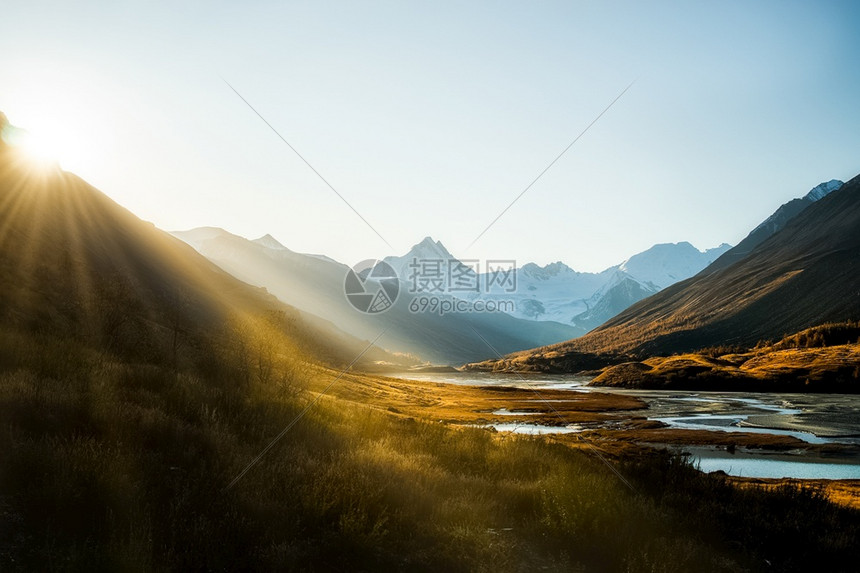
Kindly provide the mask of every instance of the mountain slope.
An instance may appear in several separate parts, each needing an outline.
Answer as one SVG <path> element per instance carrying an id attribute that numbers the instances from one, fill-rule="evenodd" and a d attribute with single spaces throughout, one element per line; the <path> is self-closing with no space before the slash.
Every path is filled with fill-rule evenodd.
<path id="1" fill-rule="evenodd" d="M 408 279 L 401 285 L 400 294 L 394 306 L 384 313 L 364 314 L 352 307 L 344 293 L 344 282 L 350 267 L 321 257 L 296 253 L 286 248 L 275 248 L 231 234 L 219 229 L 204 228 L 174 233 L 180 238 L 195 246 L 201 253 L 223 269 L 244 281 L 263 287 L 285 302 L 329 320 L 345 331 L 362 338 L 372 339 L 384 332 L 377 344 L 393 352 L 409 353 L 435 363 L 456 364 L 556 342 L 583 334 L 582 330 L 552 322 L 534 322 L 517 319 L 502 312 L 448 312 L 443 315 L 438 311 L 416 312 L 409 307 L 421 298 L 408 292 Z M 417 245 L 405 256 L 387 259 L 403 273 L 408 273 L 408 264 L 415 255 L 447 260 L 450 256 L 445 249 L 428 238 Z M 441 301 L 454 302 L 453 298 L 444 294 L 433 295 Z"/>
<path id="2" fill-rule="evenodd" d="M 142 221 L 72 173 L 30 165 L 15 148 L 0 143 L 0 325 L 5 333 L 42 333 L 71 338 L 94 348 L 138 360 L 178 363 L 184 354 L 195 355 L 202 345 L 213 343 L 229 325 L 246 317 L 277 316 L 278 328 L 306 349 L 339 363 L 349 362 L 366 344 L 335 329 L 331 324 L 284 305 L 267 293 L 237 280 L 170 235 Z M 374 348 L 367 356 L 383 361 L 392 357 Z M 14 350 L 0 359 L 14 360 Z"/>
<path id="3" fill-rule="evenodd" d="M 710 269 L 714 270 L 726 267 L 746 257 L 755 247 L 786 226 L 788 222 L 814 203 L 832 192 L 841 188 L 844 183 L 838 180 L 831 180 L 820 184 L 812 189 L 803 197 L 793 199 L 779 207 L 773 214 L 755 228 L 740 243 L 720 257 Z"/>
<path id="4" fill-rule="evenodd" d="M 777 232 L 753 248 L 749 254 L 737 262 L 724 266 L 719 261 L 694 277 L 671 286 L 631 307 L 586 336 L 539 351 L 521 353 L 510 358 L 509 363 L 538 360 L 565 362 L 567 370 L 578 368 L 574 357 L 583 354 L 662 354 L 687 351 L 715 345 L 751 345 L 762 339 L 775 339 L 822 323 L 856 320 L 860 317 L 860 177 L 856 177 L 842 187 L 809 206 Z"/>
<path id="5" fill-rule="evenodd" d="M 642 283 L 620 273 L 617 282 L 603 292 L 594 306 L 587 311 L 578 315 L 574 319 L 574 323 L 590 331 L 617 315 L 635 303 L 648 297 L 658 291 L 648 286 L 644 286 Z"/>
<path id="6" fill-rule="evenodd" d="M 708 268 L 695 277 L 677 284 L 629 309 L 596 331 L 594 340 L 585 343 L 598 347 L 661 353 L 688 350 L 716 344 L 753 344 L 760 339 L 774 339 L 822 323 L 857 319 L 860 313 L 860 179 L 856 177 L 839 189 L 809 206 L 777 232 L 759 244 L 743 259 L 726 267 Z"/>

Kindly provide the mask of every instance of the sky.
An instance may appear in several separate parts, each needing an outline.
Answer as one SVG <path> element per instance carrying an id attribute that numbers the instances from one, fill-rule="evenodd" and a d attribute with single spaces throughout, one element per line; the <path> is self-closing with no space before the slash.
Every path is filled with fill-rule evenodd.
<path id="1" fill-rule="evenodd" d="M 506 259 L 543 264 L 560 260 L 579 271 L 598 271 L 658 243 L 688 241 L 702 250 L 726 242 L 734 244 L 784 202 L 831 178 L 847 180 L 860 172 L 860 4 L 853 2 L 273 2 L 44 2 L 5 2 L 0 27 L 0 106 L 13 123 L 52 143 L 60 162 L 142 218 L 168 231 L 215 225 L 252 239 L 269 233 L 295 251 L 325 254 L 349 265 L 367 258 L 403 253 L 429 234 L 462 259 Z M 629 85 L 629 89 L 476 241 L 479 234 Z"/>

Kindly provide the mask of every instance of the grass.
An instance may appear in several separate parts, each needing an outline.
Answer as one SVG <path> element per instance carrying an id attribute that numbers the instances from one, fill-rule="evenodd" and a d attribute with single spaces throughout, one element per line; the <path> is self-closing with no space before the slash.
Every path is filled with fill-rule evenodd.
<path id="1" fill-rule="evenodd" d="M 860 322 L 850 321 L 849 322 L 831 323 L 822 324 L 785 337 L 776 343 L 762 341 L 756 346 L 764 348 L 771 347 L 775 349 L 804 348 L 818 348 L 845 345 L 853 343 L 860 343 Z"/>
<path id="2" fill-rule="evenodd" d="M 850 569 L 860 535 L 859 513 L 834 507 L 818 491 L 793 488 L 775 491 L 734 487 L 721 479 L 701 474 L 672 457 L 656 455 L 614 461 L 637 489 L 631 492 L 598 459 L 559 440 L 502 434 L 439 423 L 433 419 L 461 399 L 466 410 L 478 406 L 478 395 L 436 385 L 415 385 L 415 402 L 409 382 L 355 375 L 344 378 L 232 489 L 225 488 L 337 371 L 276 351 L 249 328 L 242 340 L 201 346 L 222 349 L 212 356 L 186 347 L 185 368 L 132 362 L 71 344 L 52 345 L 47 338 L 16 336 L 18 352 L 0 375 L 0 569 L 13 571 L 336 570 L 518 571 L 527 569 L 616 571 L 759 570 L 767 558 L 779 570 L 801 570 L 824 562 L 831 570 Z"/>

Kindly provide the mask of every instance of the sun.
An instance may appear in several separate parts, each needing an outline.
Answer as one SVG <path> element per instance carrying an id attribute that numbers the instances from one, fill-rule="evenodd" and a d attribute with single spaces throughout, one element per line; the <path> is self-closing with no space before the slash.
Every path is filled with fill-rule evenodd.
<path id="1" fill-rule="evenodd" d="M 78 120 L 79 114 L 64 115 L 49 110 L 42 114 L 32 114 L 17 124 L 27 128 L 18 127 L 9 121 L 4 114 L 0 113 L 0 137 L 4 143 L 15 149 L 20 161 L 26 162 L 33 169 L 44 171 L 51 171 L 60 169 L 82 175 L 88 174 L 105 152 L 97 144 L 101 132 L 92 125 Z"/>
<path id="2" fill-rule="evenodd" d="M 60 163 L 57 143 L 49 138 L 39 134 L 5 123 L 1 132 L 3 142 L 15 148 L 23 160 L 38 169 L 43 170 L 58 168 Z"/>
<path id="3" fill-rule="evenodd" d="M 38 135 L 24 130 L 17 143 L 17 146 L 30 162 L 40 167 L 46 168 L 59 166 L 59 155 L 57 143 L 42 135 Z"/>

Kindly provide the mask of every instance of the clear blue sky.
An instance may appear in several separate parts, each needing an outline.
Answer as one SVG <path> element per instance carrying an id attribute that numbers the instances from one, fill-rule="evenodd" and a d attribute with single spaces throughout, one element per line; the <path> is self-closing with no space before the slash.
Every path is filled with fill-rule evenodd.
<path id="1" fill-rule="evenodd" d="M 237 2 L 153 3 L 7 1 L 0 23 L 0 108 L 16 124 L 54 140 L 64 166 L 77 172 L 138 215 L 168 230 L 213 224 L 252 238 L 269 232 L 294 250 L 325 253 L 346 263 L 391 252 L 221 81 L 227 78 L 400 253 L 430 234 L 463 258 L 510 258 L 541 263 L 562 260 L 578 270 L 599 270 L 659 242 L 689 241 L 701 248 L 737 241 L 780 204 L 826 179 L 851 177 L 860 171 L 860 11 L 856 2 L 272 2 L 241 5 Z M 635 86 L 469 251 L 466 245 L 632 80 Z"/>

